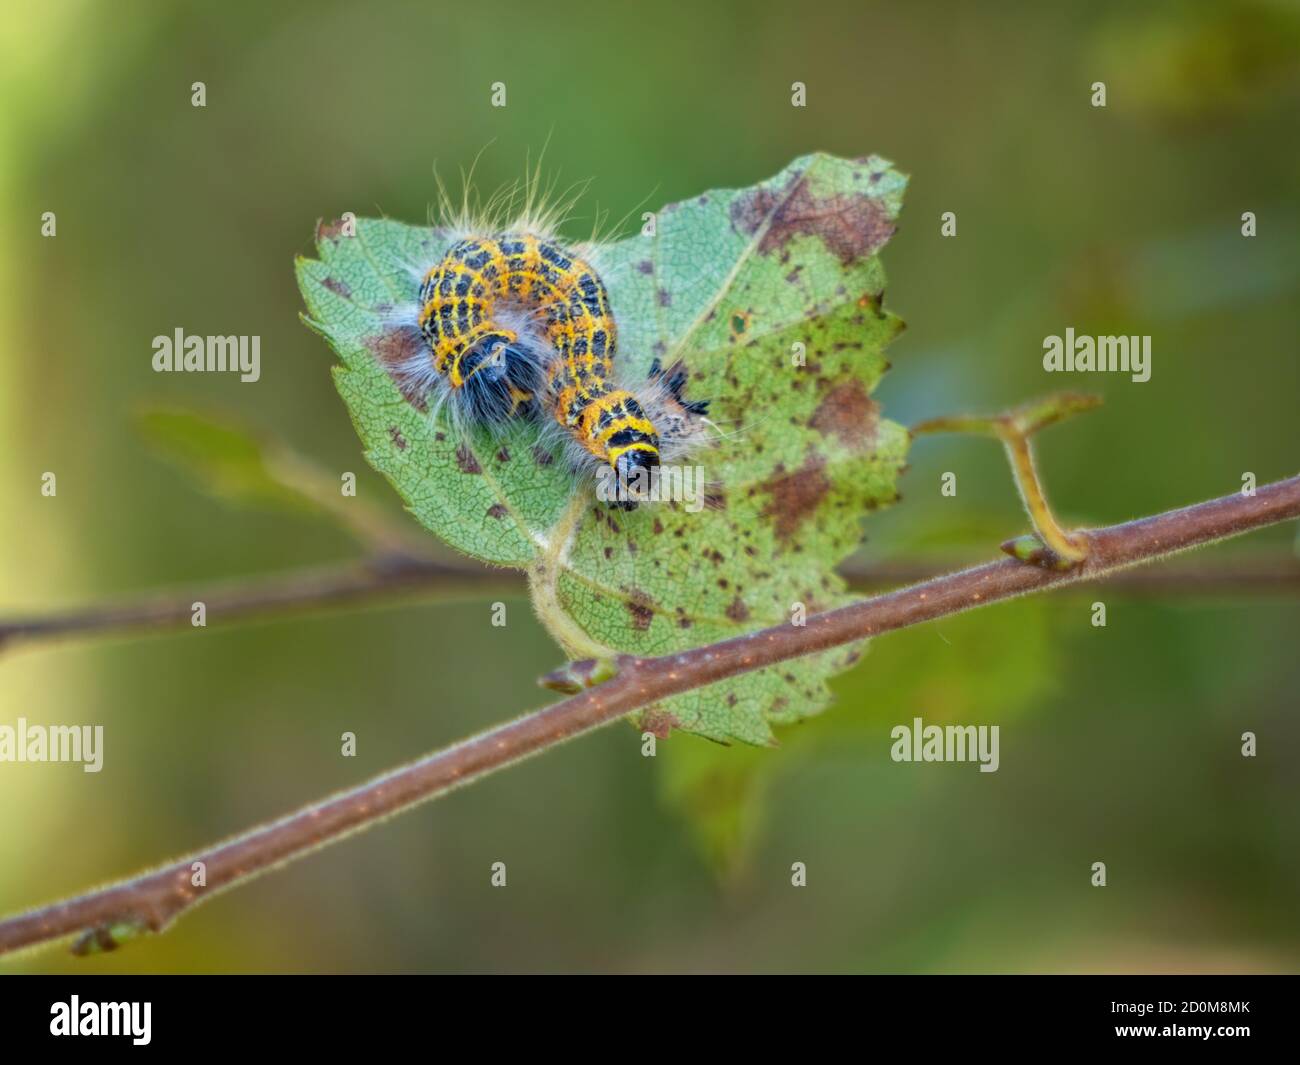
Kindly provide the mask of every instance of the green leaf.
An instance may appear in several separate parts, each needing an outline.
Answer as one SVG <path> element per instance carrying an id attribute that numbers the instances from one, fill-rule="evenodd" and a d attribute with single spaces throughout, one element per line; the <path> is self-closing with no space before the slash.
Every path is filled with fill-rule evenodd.
<path id="1" fill-rule="evenodd" d="M 682 737 L 662 746 L 657 753 L 655 780 L 660 802 L 683 819 L 685 828 L 698 853 L 719 880 L 729 881 L 745 870 L 764 829 L 771 786 L 789 777 L 791 756 L 801 762 L 801 744 L 790 751 L 782 736 L 782 750 L 779 757 L 763 747 L 724 747 L 692 737 Z"/>
<path id="2" fill-rule="evenodd" d="M 202 412 L 179 406 L 144 408 L 136 418 L 137 431 L 157 455 L 183 469 L 213 496 L 232 504 L 304 512 L 331 519 L 371 552 L 419 556 L 427 553 L 424 542 L 399 516 L 386 514 L 383 507 L 341 493 L 339 479 L 270 433 L 252 430 L 227 413 Z"/>
<path id="3" fill-rule="evenodd" d="M 202 485 L 211 494 L 226 501 L 300 510 L 319 510 L 319 501 L 304 489 L 299 478 L 288 475 L 280 446 L 262 439 L 230 418 L 180 407 L 158 407 L 141 410 L 135 421 L 141 436 L 158 456 L 178 466 Z"/>
<path id="4" fill-rule="evenodd" d="M 861 515 L 894 499 L 909 440 L 905 428 L 882 418 L 871 394 L 886 366 L 882 350 L 903 324 L 882 308 L 885 277 L 876 254 L 893 232 L 906 180 L 882 159 L 844 160 L 821 154 L 798 159 L 777 176 L 750 189 L 713 191 L 658 212 L 654 237 L 634 236 L 590 252 L 607 285 L 620 332 L 619 363 L 628 380 L 643 380 L 656 356 L 667 366 L 680 359 L 689 370 L 688 398 L 710 400 L 710 415 L 725 433 L 696 459 L 709 483 L 709 506 L 694 514 L 680 505 L 644 504 L 632 513 L 610 510 L 556 456 L 537 445 L 537 427 L 520 423 L 496 438 L 481 430 L 466 439 L 402 394 L 385 368 L 408 341 L 391 325 L 393 308 L 416 300 L 417 267 L 433 264 L 450 243 L 446 232 L 380 220 L 358 220 L 354 237 L 331 225 L 318 233 L 319 260 L 299 260 L 297 272 L 312 324 L 343 359 L 335 378 L 373 465 L 390 479 L 418 521 L 453 546 L 486 562 L 527 569 L 536 610 L 571 657 L 605 659 L 619 653 L 664 654 L 789 620 L 796 602 L 810 613 L 841 603 L 845 590 L 833 567 L 859 544 Z M 796 721 L 826 705 L 825 678 L 855 660 L 862 648 L 851 646 L 750 674 L 679 696 L 643 714 L 641 726 L 661 731 L 673 726 L 723 741 L 771 742 L 771 723 Z M 799 344 L 806 364 L 794 363 Z"/>
<path id="5" fill-rule="evenodd" d="M 834 763 L 853 765 L 852 784 L 839 798 L 849 808 L 887 813 L 891 806 L 908 801 L 914 788 L 924 788 L 928 771 L 891 762 L 892 728 L 920 716 L 926 724 L 1011 724 L 1030 714 L 1058 689 L 1064 653 L 1052 622 L 1057 613 L 1042 600 L 1028 596 L 1000 606 L 997 611 L 968 613 L 892 633 L 862 665 L 834 679 L 835 712 L 776 732 L 782 748 L 779 758 L 763 757 L 764 751 L 740 751 L 685 737 L 659 746 L 656 762 L 658 795 L 664 805 L 682 817 L 702 858 L 724 881 L 744 872 L 763 836 L 770 810 L 779 808 L 785 789 L 798 789 L 803 772 L 824 772 Z M 972 766 L 944 766 L 941 771 L 974 771 Z"/>

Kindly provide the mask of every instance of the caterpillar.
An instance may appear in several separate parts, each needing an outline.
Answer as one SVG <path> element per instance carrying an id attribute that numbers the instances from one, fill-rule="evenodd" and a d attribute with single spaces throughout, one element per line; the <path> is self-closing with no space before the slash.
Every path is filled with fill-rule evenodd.
<path id="1" fill-rule="evenodd" d="M 575 467 L 593 472 L 608 471 L 623 490 L 618 493 L 623 508 L 634 508 L 640 476 L 706 442 L 708 402 L 685 400 L 686 370 L 679 364 L 665 370 L 656 359 L 641 385 L 620 383 L 616 365 L 617 327 L 605 285 L 591 264 L 548 235 L 522 228 L 493 235 L 471 232 L 456 239 L 440 260 L 425 269 L 420 282 L 416 320 L 433 374 L 424 373 L 460 422 L 494 425 L 516 417 L 538 418 L 565 437 Z"/>

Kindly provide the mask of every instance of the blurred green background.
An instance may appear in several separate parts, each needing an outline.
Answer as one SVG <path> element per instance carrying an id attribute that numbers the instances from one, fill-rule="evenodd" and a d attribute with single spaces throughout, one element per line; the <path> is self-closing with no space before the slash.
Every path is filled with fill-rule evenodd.
<path id="1" fill-rule="evenodd" d="M 517 178 L 547 140 L 546 172 L 591 183 L 582 207 L 625 217 L 718 186 L 752 185 L 808 150 L 885 155 L 913 176 L 901 228 L 885 252 L 890 304 L 909 321 L 878 397 L 895 420 L 1005 406 L 1062 386 L 1104 391 L 1105 408 L 1047 434 L 1041 460 L 1059 510 L 1070 519 L 1106 523 L 1235 490 L 1247 469 L 1262 483 L 1297 471 L 1300 13 L 1294 3 L 1052 4 L 897 3 L 569 5 L 58 3 L 6 6 L 0 28 L 0 614 L 26 613 L 354 557 L 355 544 L 331 522 L 305 512 L 229 506 L 145 446 L 135 416 L 158 402 L 222 412 L 288 443 L 328 471 L 356 470 L 362 498 L 398 511 L 390 487 L 368 469 L 329 374 L 332 353 L 299 323 L 292 257 L 310 253 L 315 221 L 349 211 L 423 222 L 434 199 L 433 167 L 452 179 L 482 151 L 476 178 L 485 190 Z M 7 964 L 21 971 L 887 971 L 1295 970 L 1300 959 L 1297 602 L 1283 598 L 1160 599 L 1089 590 L 1022 601 L 878 639 L 825 715 L 785 733 L 781 751 L 726 749 L 678 735 L 645 760 L 634 730 L 615 725 L 212 901 L 163 935 L 90 960 L 49 949 Z M 420 603 L 173 635 L 17 648 L 0 658 L 0 720 L 105 725 L 105 768 L 0 764 L 0 911 L 21 909 L 180 854 L 542 703 L 534 678 L 559 663 L 558 651 L 519 598 L 504 630 L 489 627 L 487 602 Z M 951 437 L 917 443 L 898 507 L 869 517 L 862 561 L 986 556 L 1025 525 L 1000 453 L 988 442 Z M 1153 335 L 1152 380 L 1048 378 L 1040 367 L 1042 337 L 1065 329 Z M 1001 771 L 891 763 L 889 728 L 913 718 L 1003 725 Z M 261 382 L 151 372 L 151 337 L 173 331 L 262 336 Z M 1290 550 L 1294 529 L 1277 528 L 1199 555 L 1204 562 Z M 494 860 L 508 862 L 509 888 L 488 886 Z M 507 82 L 508 107 L 489 107 L 489 84 Z M 957 212 L 958 238 L 939 237 L 942 211 Z M 1259 734 L 1259 757 L 1240 757 L 1242 731 Z M 358 757 L 338 756 L 342 731 L 358 734 Z M 1090 626 L 1092 600 L 1108 602 L 1108 627 Z M 1108 862 L 1109 887 L 1088 885 L 1095 860 Z M 808 863 L 808 888 L 789 886 L 794 860 Z M 57 212 L 57 238 L 40 237 L 41 212 Z M 789 106 L 794 80 L 808 83 L 808 107 Z M 1108 107 L 1089 106 L 1092 82 L 1107 82 Z M 193 81 L 207 82 L 207 108 L 190 107 Z M 959 474 L 957 499 L 938 494 L 947 470 Z M 1258 213 L 1258 237 L 1238 233 L 1245 210 Z M 45 470 L 58 473 L 57 498 L 38 492 Z"/>

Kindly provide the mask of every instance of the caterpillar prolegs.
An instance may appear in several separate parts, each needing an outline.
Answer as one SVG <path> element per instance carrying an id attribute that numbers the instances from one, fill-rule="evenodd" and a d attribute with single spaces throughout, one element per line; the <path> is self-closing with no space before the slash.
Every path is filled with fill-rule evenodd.
<path id="1" fill-rule="evenodd" d="M 596 271 L 574 252 L 548 237 L 525 230 L 494 235 L 471 235 L 460 238 L 421 277 L 417 323 L 436 377 L 431 381 L 460 422 L 492 425 L 514 417 L 534 417 L 561 432 L 576 466 L 597 473 L 605 469 L 617 480 L 623 507 L 634 507 L 641 474 L 702 445 L 708 438 L 707 401 L 687 401 L 683 394 L 687 374 L 680 365 L 664 370 L 656 359 L 645 382 L 631 383 L 616 365 L 617 329 L 606 288 Z"/>

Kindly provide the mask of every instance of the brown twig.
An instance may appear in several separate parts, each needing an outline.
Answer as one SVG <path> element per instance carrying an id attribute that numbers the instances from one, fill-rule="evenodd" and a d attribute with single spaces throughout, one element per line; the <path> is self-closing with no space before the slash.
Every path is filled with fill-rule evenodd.
<path id="1" fill-rule="evenodd" d="M 516 573 L 506 570 L 495 570 L 469 563 L 451 562 L 396 552 L 357 562 L 300 570 L 268 577 L 249 578 L 187 594 L 159 593 L 115 604 L 74 609 L 59 613 L 0 621 L 0 650 L 16 645 L 108 633 L 161 631 L 190 628 L 193 603 L 203 602 L 208 623 L 229 623 L 323 607 L 355 605 L 373 599 L 436 590 L 442 595 L 478 594 L 495 589 L 523 590 Z"/>
<path id="2" fill-rule="evenodd" d="M 1281 551 L 1235 559 L 1211 561 L 1173 559 L 1166 561 L 1154 560 L 1152 565 L 1115 571 L 1097 576 L 1093 583 L 1100 583 L 1110 592 L 1125 596 L 1152 596 L 1179 598 L 1200 598 L 1216 596 L 1300 596 L 1300 558 L 1289 552 Z M 840 570 L 853 590 L 867 590 L 889 588 L 931 579 L 937 575 L 971 563 L 968 559 L 896 559 L 873 565 L 847 565 Z M 1067 587 L 1065 592 L 1082 590 Z"/>
<path id="3" fill-rule="evenodd" d="M 0 650 L 99 635 L 163 633 L 191 628 L 192 604 L 205 603 L 208 626 L 283 616 L 323 608 L 348 608 L 391 599 L 525 593 L 524 581 L 516 571 L 488 568 L 469 561 L 446 561 L 407 555 L 393 555 L 234 581 L 188 593 L 159 592 L 107 605 L 76 608 L 61 612 L 0 620 Z M 1118 594 L 1184 597 L 1215 595 L 1248 596 L 1294 596 L 1300 593 L 1300 557 L 1280 552 L 1233 561 L 1181 563 L 1177 561 L 1147 569 L 1119 571 L 1097 577 Z M 961 558 L 940 557 L 845 563 L 839 572 L 854 591 L 882 590 L 924 580 L 970 563 Z"/>
<path id="4" fill-rule="evenodd" d="M 1259 489 L 1255 496 L 1233 495 L 1125 524 L 1073 534 L 1085 538 L 1088 557 L 1072 570 L 1050 570 L 1009 559 L 978 566 L 808 618 L 804 626 L 786 624 L 661 658 L 621 657 L 616 675 L 598 686 L 500 726 L 156 871 L 0 922 L 0 953 L 82 932 L 81 951 L 110 948 L 126 937 L 163 929 L 192 906 L 268 870 L 464 784 L 663 699 L 747 671 L 1027 593 L 1099 577 L 1122 568 L 1300 516 L 1300 475 Z M 201 867 L 204 884 L 195 884 Z"/>

